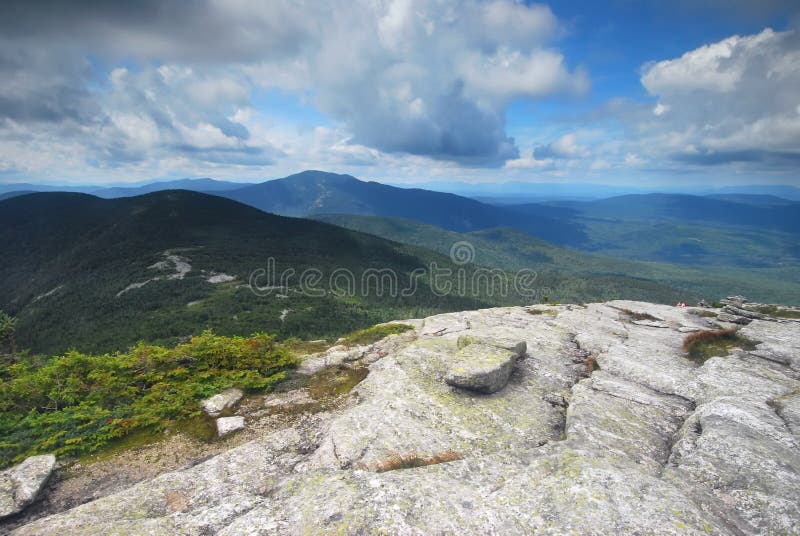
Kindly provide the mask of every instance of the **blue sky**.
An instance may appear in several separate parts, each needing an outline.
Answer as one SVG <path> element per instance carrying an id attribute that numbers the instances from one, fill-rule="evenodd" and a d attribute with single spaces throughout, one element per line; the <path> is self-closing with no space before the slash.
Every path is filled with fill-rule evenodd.
<path id="1" fill-rule="evenodd" d="M 207 177 L 251 181 L 278 177 L 312 167 L 401 184 L 434 181 L 500 182 L 508 181 L 658 185 L 797 183 L 800 158 L 800 44 L 797 3 L 775 0 L 757 2 L 710 0 L 520 3 L 509 0 L 465 1 L 366 0 L 319 3 L 234 1 L 163 4 L 154 0 L 128 4 L 80 2 L 50 4 L 15 2 L 0 25 L 0 182 L 120 183 L 183 177 Z"/>

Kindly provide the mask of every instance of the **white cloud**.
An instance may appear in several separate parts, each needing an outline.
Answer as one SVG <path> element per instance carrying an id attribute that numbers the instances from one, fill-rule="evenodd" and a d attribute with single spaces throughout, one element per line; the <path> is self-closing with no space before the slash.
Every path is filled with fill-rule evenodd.
<path id="1" fill-rule="evenodd" d="M 578 143 L 578 134 L 573 132 L 563 135 L 549 144 L 540 146 L 534 149 L 534 155 L 543 158 L 584 158 L 590 156 L 590 151 L 584 146 Z"/>
<path id="2" fill-rule="evenodd" d="M 504 167 L 508 169 L 548 169 L 553 167 L 554 163 L 553 159 L 546 158 L 544 159 L 537 159 L 533 156 L 510 160 L 506 162 Z"/>
<path id="3" fill-rule="evenodd" d="M 624 161 L 626 165 L 631 166 L 637 166 L 642 164 L 643 163 L 640 157 L 637 155 L 633 153 L 628 153 L 625 157 Z"/>
<path id="4" fill-rule="evenodd" d="M 411 0 L 375 3 L 362 2 L 337 11 L 337 17 L 327 18 L 302 53 L 302 59 L 291 55 L 282 62 L 265 61 L 250 71 L 260 85 L 288 89 L 312 89 L 316 107 L 342 122 L 352 134 L 352 142 L 390 153 L 399 152 L 455 161 L 468 165 L 492 165 L 517 156 L 516 142 L 506 134 L 504 115 L 507 105 L 515 98 L 537 98 L 561 91 L 572 92 L 584 90 L 589 85 L 584 71 L 569 71 L 561 54 L 543 45 L 559 30 L 556 18 L 546 6 L 529 6 L 505 0 L 431 3 Z"/>
<path id="5" fill-rule="evenodd" d="M 757 162 L 761 165 L 779 165 L 798 161 L 800 157 L 800 118 L 796 112 L 800 82 L 800 36 L 794 31 L 776 32 L 768 28 L 755 35 L 730 37 L 685 53 L 679 58 L 662 61 L 645 67 L 641 81 L 650 94 L 658 97 L 659 101 L 653 111 L 658 118 L 656 122 L 641 121 L 637 126 L 640 146 L 653 157 L 658 153 L 666 153 L 681 161 L 697 164 L 724 164 L 734 162 Z"/>

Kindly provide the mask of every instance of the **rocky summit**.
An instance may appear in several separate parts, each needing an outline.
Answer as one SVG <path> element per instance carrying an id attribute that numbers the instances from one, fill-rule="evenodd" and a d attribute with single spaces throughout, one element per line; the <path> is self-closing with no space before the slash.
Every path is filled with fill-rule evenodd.
<path id="1" fill-rule="evenodd" d="M 697 309 L 619 301 L 602 304 L 500 308 L 440 315 L 406 322 L 415 328 L 364 348 L 331 351 L 309 357 L 303 367 L 369 367 L 369 372 L 338 407 L 316 411 L 313 404 L 292 405 L 310 412 L 291 426 L 259 437 L 195 465 L 157 477 L 15 529 L 17 535 L 70 534 L 264 534 L 460 534 L 747 535 L 800 534 L 800 321 L 764 315 L 741 325 L 723 321 L 742 317 L 741 310 Z M 687 351 L 687 338 L 700 343 L 728 336 L 718 355 L 698 357 Z M 270 398 L 272 406 L 309 396 L 304 393 Z"/>

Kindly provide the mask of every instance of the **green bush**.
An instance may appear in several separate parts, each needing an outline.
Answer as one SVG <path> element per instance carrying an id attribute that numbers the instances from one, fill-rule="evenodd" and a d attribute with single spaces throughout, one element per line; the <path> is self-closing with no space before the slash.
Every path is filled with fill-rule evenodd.
<path id="1" fill-rule="evenodd" d="M 361 345 L 367 345 L 378 341 L 390 335 L 397 334 L 413 329 L 411 325 L 397 323 L 386 324 L 378 325 L 368 328 L 356 331 L 344 337 L 345 339 L 344 344 L 348 346 Z"/>
<path id="2" fill-rule="evenodd" d="M 138 344 L 126 353 L 88 355 L 73 351 L 41 363 L 32 357 L 0 368 L 2 387 L 0 393 L 0 468 L 35 454 L 52 453 L 60 457 L 94 452 L 112 441 L 126 436 L 134 431 L 158 432 L 175 422 L 199 416 L 201 412 L 199 401 L 226 388 L 235 386 L 247 391 L 266 391 L 285 378 L 287 371 L 299 363 L 286 349 L 277 346 L 270 336 L 261 333 L 248 337 L 221 337 L 207 331 L 188 342 L 172 348 Z"/>

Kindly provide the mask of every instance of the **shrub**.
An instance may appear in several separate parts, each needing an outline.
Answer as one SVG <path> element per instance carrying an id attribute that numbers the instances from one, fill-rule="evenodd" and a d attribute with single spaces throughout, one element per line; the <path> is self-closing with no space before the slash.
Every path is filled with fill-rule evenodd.
<path id="1" fill-rule="evenodd" d="M 348 346 L 359 345 L 366 345 L 371 344 L 393 334 L 398 334 L 413 329 L 411 325 L 396 323 L 378 325 L 368 328 L 356 331 L 346 336 L 344 344 Z"/>
<path id="2" fill-rule="evenodd" d="M 459 460 L 464 456 L 454 451 L 447 451 L 426 456 L 416 453 L 409 453 L 403 454 L 393 453 L 389 453 L 387 457 L 375 463 L 372 469 L 377 473 L 401 469 L 406 469 L 427 466 Z"/>
<path id="3" fill-rule="evenodd" d="M 683 350 L 687 353 L 687 357 L 698 364 L 702 364 L 712 357 L 719 356 L 724 356 L 728 354 L 731 348 L 738 347 L 748 350 L 754 349 L 758 343 L 737 334 L 738 328 L 730 329 L 701 331 L 691 333 L 684 338 L 683 345 Z"/>
<path id="4" fill-rule="evenodd" d="M 644 320 L 655 321 L 660 321 L 663 320 L 647 313 L 635 312 L 628 309 L 623 308 L 619 310 L 633 320 L 640 321 Z"/>
<path id="5" fill-rule="evenodd" d="M 15 463 L 31 455 L 50 452 L 60 457 L 94 452 L 113 441 L 135 432 L 160 432 L 175 422 L 199 416 L 201 412 L 199 401 L 226 388 L 235 386 L 247 391 L 266 391 L 285 378 L 287 371 L 299 363 L 288 351 L 277 346 L 269 335 L 259 334 L 248 337 L 221 337 L 207 331 L 174 348 L 138 344 L 126 353 L 87 355 L 73 351 L 41 363 L 32 358 L 4 367 L 0 406 L 0 467 Z"/>
<path id="6" fill-rule="evenodd" d="M 585 358 L 584 363 L 587 372 L 590 377 L 592 373 L 597 370 L 600 370 L 600 367 L 594 355 L 590 355 Z"/>

